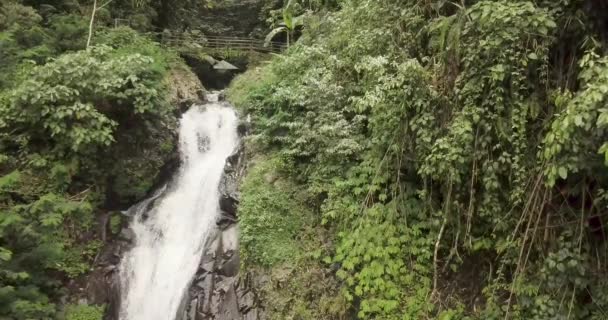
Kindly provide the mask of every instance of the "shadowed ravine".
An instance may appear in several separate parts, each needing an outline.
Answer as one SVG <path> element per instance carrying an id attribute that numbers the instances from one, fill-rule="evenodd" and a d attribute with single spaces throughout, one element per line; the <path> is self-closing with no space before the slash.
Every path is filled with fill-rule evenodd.
<path id="1" fill-rule="evenodd" d="M 120 273 L 122 293 L 120 316 L 120 320 L 174 320 L 195 273 L 207 240 L 215 225 L 215 221 L 219 213 L 219 185 L 226 159 L 238 145 L 237 116 L 233 110 L 213 101 L 203 106 L 194 106 L 181 117 L 179 135 L 179 147 L 181 162 L 181 167 L 166 191 L 159 197 L 149 199 L 132 208 L 134 219 L 131 227 L 136 235 L 134 248 L 126 254 L 120 267 Z"/>

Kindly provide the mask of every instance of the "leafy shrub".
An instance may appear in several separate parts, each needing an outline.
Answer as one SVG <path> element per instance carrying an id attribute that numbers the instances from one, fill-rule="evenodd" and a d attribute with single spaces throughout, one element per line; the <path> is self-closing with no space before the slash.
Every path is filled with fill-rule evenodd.
<path id="1" fill-rule="evenodd" d="M 6 30 L 12 28 L 16 26 L 30 27 L 37 26 L 41 22 L 42 18 L 32 7 L 28 7 L 14 2 L 4 2 L 0 8 L 0 17 L 3 19 L 0 19 L 0 30 Z"/>
<path id="2" fill-rule="evenodd" d="M 82 304 L 73 305 L 73 304 L 66 307 L 65 316 L 65 320 L 101 320 L 103 316 L 104 308 L 103 306 L 98 306 Z"/>
<path id="3" fill-rule="evenodd" d="M 601 57 L 591 52 L 583 57 L 580 62 L 581 71 L 580 78 L 582 87 L 580 91 L 575 93 L 565 92 L 556 98 L 560 108 L 558 114 L 544 140 L 545 144 L 543 157 L 552 164 L 546 168 L 545 173 L 548 177 L 550 185 L 554 185 L 558 179 L 566 179 L 569 174 L 575 174 L 581 171 L 593 172 L 604 165 L 608 165 L 608 146 L 607 137 L 604 130 L 608 122 L 608 114 L 604 107 L 608 94 L 608 79 L 606 75 L 608 70 L 608 57 Z"/>
<path id="4" fill-rule="evenodd" d="M 48 38 L 41 26 L 42 18 L 33 8 L 10 2 L 3 3 L 0 6 L 0 52 L 3 62 L 0 66 L 0 89 L 9 86 L 12 80 L 11 75 L 18 69 L 18 65 L 26 59 L 30 59 L 38 62 L 42 62 L 53 53 L 52 49 L 48 44 Z"/>
<path id="5" fill-rule="evenodd" d="M 162 96 L 157 86 L 163 76 L 156 70 L 149 70 L 147 65 L 153 62 L 151 58 L 137 54 L 112 57 L 110 48 L 100 47 L 88 52 L 81 52 L 65 55 L 48 64 L 31 69 L 29 78 L 12 93 L 12 104 L 4 108 L 4 122 L 9 124 L 18 132 L 23 132 L 27 140 L 44 139 L 58 152 L 82 152 L 87 149 L 94 150 L 98 147 L 109 146 L 114 140 L 112 133 L 118 124 L 118 117 L 131 113 L 136 115 L 148 113 L 161 114 L 166 111 L 156 107 Z"/>
<path id="6" fill-rule="evenodd" d="M 53 35 L 53 46 L 60 52 L 73 51 L 80 50 L 85 48 L 88 31 L 88 20 L 84 16 L 72 14 L 73 15 L 56 15 L 50 18 L 49 32 Z"/>

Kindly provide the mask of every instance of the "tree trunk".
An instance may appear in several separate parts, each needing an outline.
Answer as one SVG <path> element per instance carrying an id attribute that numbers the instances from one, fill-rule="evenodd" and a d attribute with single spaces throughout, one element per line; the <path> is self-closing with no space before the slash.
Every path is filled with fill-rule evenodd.
<path id="1" fill-rule="evenodd" d="M 90 45 L 92 37 L 94 24 L 95 14 L 97 10 L 97 0 L 94 0 L 91 16 L 90 20 L 88 37 L 86 45 L 86 49 L 89 50 Z"/>
<path id="2" fill-rule="evenodd" d="M 156 27 L 159 31 L 161 31 L 165 29 L 169 29 L 171 24 L 171 13 L 176 11 L 172 11 L 172 4 L 170 0 L 162 0 L 160 3 L 160 10 Z M 176 5 L 178 4 L 173 4 Z"/>

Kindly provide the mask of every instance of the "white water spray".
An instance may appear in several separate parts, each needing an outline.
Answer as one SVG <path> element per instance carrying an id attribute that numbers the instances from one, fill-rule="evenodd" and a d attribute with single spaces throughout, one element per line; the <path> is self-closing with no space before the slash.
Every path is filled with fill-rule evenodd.
<path id="1" fill-rule="evenodd" d="M 161 196 L 153 197 L 132 208 L 135 216 L 131 227 L 136 235 L 135 246 L 124 257 L 120 267 L 122 298 L 120 320 L 174 320 L 183 298 L 197 269 L 208 236 L 215 226 L 215 220 L 219 213 L 219 185 L 226 159 L 235 149 L 238 143 L 237 126 L 237 117 L 234 111 L 217 103 L 210 103 L 203 107 L 193 107 L 181 118 L 179 137 L 179 147 L 182 164 L 173 186 Z"/>

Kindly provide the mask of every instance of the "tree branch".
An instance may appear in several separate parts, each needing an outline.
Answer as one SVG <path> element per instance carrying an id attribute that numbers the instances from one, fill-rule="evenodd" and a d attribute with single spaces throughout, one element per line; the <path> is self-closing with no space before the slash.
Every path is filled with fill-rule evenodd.
<path id="1" fill-rule="evenodd" d="M 89 31 L 86 46 L 86 50 L 89 50 L 93 32 L 93 28 L 94 24 L 95 14 L 98 9 L 97 8 L 97 0 L 94 0 L 93 5 L 93 7 L 91 11 L 91 16 L 89 26 Z"/>
<path id="2" fill-rule="evenodd" d="M 98 7 L 96 10 L 99 10 L 103 8 L 113 1 L 114 0 L 110 0 L 106 2 Z"/>

